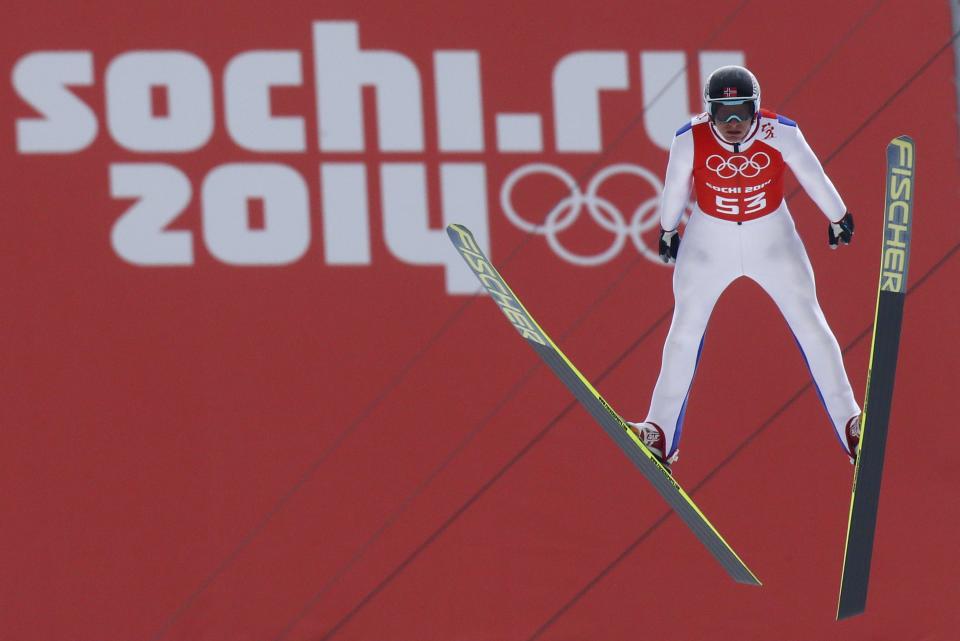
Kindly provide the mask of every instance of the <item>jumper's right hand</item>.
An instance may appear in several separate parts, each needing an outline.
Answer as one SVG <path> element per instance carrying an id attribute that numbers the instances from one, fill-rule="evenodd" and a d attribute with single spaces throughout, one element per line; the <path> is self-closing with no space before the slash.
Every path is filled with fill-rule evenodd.
<path id="1" fill-rule="evenodd" d="M 659 240 L 659 254 L 662 261 L 666 264 L 675 263 L 679 251 L 681 239 L 678 230 L 666 231 L 661 228 Z"/>

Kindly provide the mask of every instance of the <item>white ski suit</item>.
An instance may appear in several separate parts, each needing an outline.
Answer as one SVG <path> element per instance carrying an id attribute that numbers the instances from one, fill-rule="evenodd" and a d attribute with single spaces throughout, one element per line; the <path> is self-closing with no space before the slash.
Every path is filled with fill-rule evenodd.
<path id="1" fill-rule="evenodd" d="M 783 178 L 787 165 L 831 223 L 842 219 L 847 208 L 794 121 L 762 109 L 745 140 L 735 145 L 723 140 L 704 113 L 677 131 L 670 152 L 660 210 L 662 228 L 669 231 L 677 228 L 693 187 L 696 197 L 692 213 L 684 231 L 673 277 L 675 310 L 663 351 L 661 368 L 646 421 L 657 424 L 664 432 L 669 458 L 678 448 L 686 405 L 708 320 L 721 293 L 736 279 L 744 275 L 759 284 L 776 303 L 797 340 L 837 435 L 846 450 L 845 427 L 850 418 L 860 413 L 844 369 L 840 348 L 817 301 L 813 270 L 784 199 Z"/>

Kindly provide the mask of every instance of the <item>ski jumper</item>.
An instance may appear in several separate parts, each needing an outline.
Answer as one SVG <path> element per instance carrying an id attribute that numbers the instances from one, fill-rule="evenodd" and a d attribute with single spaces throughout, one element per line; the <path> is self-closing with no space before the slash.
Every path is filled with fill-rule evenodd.
<path id="1" fill-rule="evenodd" d="M 664 432 L 669 458 L 678 448 L 686 404 L 708 320 L 721 293 L 737 278 L 745 276 L 757 282 L 775 302 L 797 340 L 841 445 L 846 449 L 845 428 L 847 421 L 860 412 L 844 369 L 841 351 L 818 303 L 813 270 L 784 199 L 783 179 L 786 166 L 830 221 L 840 221 L 847 208 L 794 121 L 762 109 L 745 139 L 736 145 L 724 141 L 704 113 L 677 131 L 670 152 L 661 204 L 661 226 L 666 230 L 676 230 L 693 188 L 696 196 L 678 255 L 673 278 L 675 305 L 671 326 L 664 345 L 661 368 L 646 421 L 659 425 Z"/>

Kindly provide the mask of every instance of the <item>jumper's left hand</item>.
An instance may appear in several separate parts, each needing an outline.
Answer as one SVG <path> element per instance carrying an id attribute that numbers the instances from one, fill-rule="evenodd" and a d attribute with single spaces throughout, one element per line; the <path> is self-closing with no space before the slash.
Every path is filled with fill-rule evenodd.
<path id="1" fill-rule="evenodd" d="M 854 232 L 854 222 L 852 213 L 848 212 L 838 221 L 829 223 L 828 234 L 828 241 L 831 249 L 836 249 L 840 243 L 847 245 L 851 243 Z"/>

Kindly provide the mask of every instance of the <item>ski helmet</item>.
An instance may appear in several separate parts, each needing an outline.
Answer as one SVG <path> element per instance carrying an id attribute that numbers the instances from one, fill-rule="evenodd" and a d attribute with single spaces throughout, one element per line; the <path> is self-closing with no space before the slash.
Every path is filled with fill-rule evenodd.
<path id="1" fill-rule="evenodd" d="M 747 103 L 752 105 L 752 115 L 759 113 L 761 92 L 759 84 L 754 74 L 742 66 L 731 65 L 718 68 L 711 73 L 705 85 L 703 97 L 706 108 L 712 120 L 715 115 L 717 108 L 721 105 L 737 105 Z"/>

